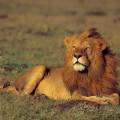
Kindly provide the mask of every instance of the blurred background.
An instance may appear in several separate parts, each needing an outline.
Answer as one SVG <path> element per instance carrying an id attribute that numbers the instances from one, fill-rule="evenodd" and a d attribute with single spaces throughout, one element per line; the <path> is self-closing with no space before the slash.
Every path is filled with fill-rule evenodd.
<path id="1" fill-rule="evenodd" d="M 64 56 L 64 49 L 63 40 L 65 36 L 76 34 L 80 34 L 83 31 L 91 27 L 95 27 L 101 34 L 111 47 L 114 52 L 116 53 L 118 78 L 119 80 L 120 74 L 120 0 L 0 0 L 0 79 L 4 78 L 10 80 L 14 83 L 15 78 L 30 67 L 37 64 L 44 64 L 48 66 L 52 66 L 54 67 L 59 66 L 63 64 Z M 9 107 L 6 105 L 4 110 L 2 112 L 6 110 L 10 111 Z M 12 120 L 11 115 L 9 112 L 5 114 L 10 116 L 9 120 Z M 6 100 L 4 104 L 6 104 L 10 96 L 6 98 Z M 15 103 L 13 108 L 19 109 L 17 105 L 17 108 Z M 16 111 L 12 114 L 15 118 Z M 3 120 L 8 120 L 6 116 Z M 120 110 L 116 110 L 114 114 L 118 111 Z M 71 120 L 73 118 L 67 117 Z M 113 115 L 112 112 L 109 114 Z M 15 102 L 20 102 L 19 100 Z M 18 116 L 20 115 L 18 112 Z M 77 113 L 74 115 L 78 115 Z M 25 120 L 29 118 L 25 118 Z M 3 99 L 4 101 L 4 95 Z M 23 105 L 26 106 L 26 104 Z"/>

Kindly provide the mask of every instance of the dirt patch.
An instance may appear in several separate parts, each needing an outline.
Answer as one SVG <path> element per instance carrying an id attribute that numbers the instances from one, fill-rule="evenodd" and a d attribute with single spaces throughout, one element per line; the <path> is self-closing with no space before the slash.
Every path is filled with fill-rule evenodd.
<path id="1" fill-rule="evenodd" d="M 8 17 L 8 15 L 6 14 L 0 14 L 0 18 L 1 20 L 9 18 Z"/>

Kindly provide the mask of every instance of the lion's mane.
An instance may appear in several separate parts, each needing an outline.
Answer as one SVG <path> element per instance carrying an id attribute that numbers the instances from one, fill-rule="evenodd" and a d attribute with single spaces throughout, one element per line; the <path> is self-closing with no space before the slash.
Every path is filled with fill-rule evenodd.
<path id="1" fill-rule="evenodd" d="M 76 90 L 78 90 L 81 94 L 86 96 L 97 95 L 102 95 L 106 94 L 108 95 L 113 93 L 118 92 L 117 89 L 116 85 L 117 85 L 116 69 L 116 65 L 115 56 L 112 52 L 109 47 L 105 47 L 107 48 L 102 52 L 102 55 L 95 55 L 95 56 L 87 73 L 81 73 L 74 71 L 72 67 L 68 64 L 65 64 L 64 68 L 63 77 L 64 82 L 67 88 L 72 92 Z M 65 57 L 65 63 L 68 63 L 70 53 L 68 54 L 67 52 L 67 55 Z M 95 34 L 91 33 L 94 34 L 91 36 L 94 40 L 96 36 L 96 33 Z M 100 37 L 101 40 L 100 34 L 99 36 L 98 34 L 97 37 Z"/>

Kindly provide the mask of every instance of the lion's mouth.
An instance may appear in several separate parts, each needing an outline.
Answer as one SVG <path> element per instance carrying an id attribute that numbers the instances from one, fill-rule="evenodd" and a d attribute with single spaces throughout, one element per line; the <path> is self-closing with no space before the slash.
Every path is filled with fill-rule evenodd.
<path id="1" fill-rule="evenodd" d="M 75 71 L 79 71 L 82 72 L 86 70 L 87 70 L 87 66 L 81 63 L 77 62 L 74 64 L 73 63 L 73 67 Z"/>
<path id="2" fill-rule="evenodd" d="M 83 72 L 87 70 L 89 65 L 88 62 L 83 62 L 83 60 L 78 60 L 80 59 L 73 58 L 73 69 L 76 71 Z"/>

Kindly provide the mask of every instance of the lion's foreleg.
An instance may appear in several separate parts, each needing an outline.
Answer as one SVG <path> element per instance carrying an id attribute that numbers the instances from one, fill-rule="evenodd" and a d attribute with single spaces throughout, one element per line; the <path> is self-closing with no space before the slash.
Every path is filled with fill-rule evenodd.
<path id="1" fill-rule="evenodd" d="M 115 105 L 119 104 L 119 95 L 116 93 L 114 93 L 110 95 L 100 97 L 98 96 L 90 96 L 86 97 L 88 96 L 83 96 L 79 94 L 76 93 L 72 95 L 72 99 L 75 100 L 83 100 L 91 102 L 95 102 L 95 103 L 103 105 L 104 104 L 111 104 Z"/>
<path id="2" fill-rule="evenodd" d="M 108 100 L 109 103 L 114 105 L 118 105 L 120 101 L 119 102 L 120 98 L 118 93 L 113 93 L 113 94 L 105 96 L 103 96 L 103 98 Z"/>
<path id="3" fill-rule="evenodd" d="M 92 96 L 85 98 L 92 101 L 93 99 L 93 102 L 97 102 L 99 104 L 110 104 L 115 105 L 119 104 L 119 95 L 117 93 L 113 93 L 113 94 L 105 96 L 100 97 L 98 96 Z"/>
<path id="4" fill-rule="evenodd" d="M 31 94 L 42 79 L 44 76 L 46 71 L 46 67 L 42 65 L 37 65 L 39 66 L 36 66 L 31 69 L 25 74 L 16 80 L 15 87 L 16 85 L 17 90 L 22 92 L 24 94 Z"/>

